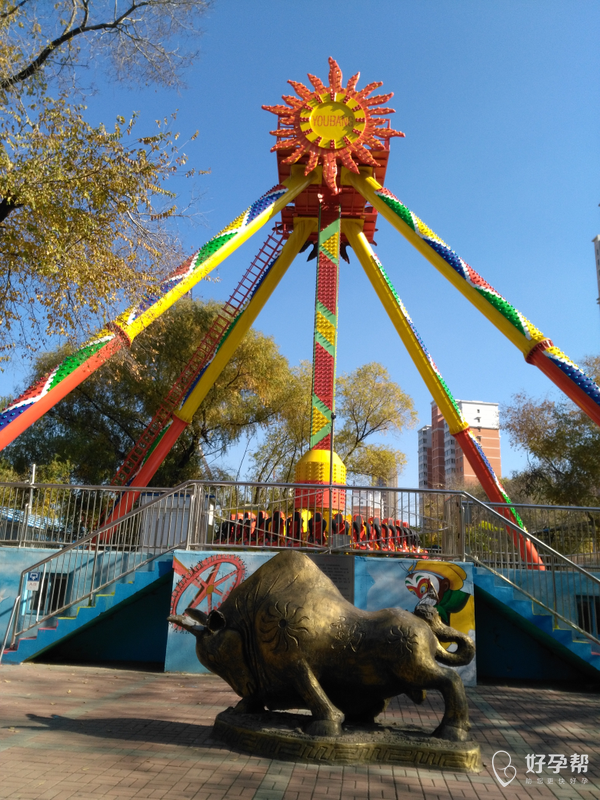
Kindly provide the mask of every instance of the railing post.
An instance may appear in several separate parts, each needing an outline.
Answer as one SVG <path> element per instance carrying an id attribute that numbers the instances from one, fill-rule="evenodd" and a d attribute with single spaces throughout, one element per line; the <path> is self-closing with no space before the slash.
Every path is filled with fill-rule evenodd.
<path id="1" fill-rule="evenodd" d="M 197 528 L 198 522 L 198 485 L 196 482 L 193 486 L 192 492 L 190 496 L 190 503 L 188 515 L 188 519 L 185 549 L 187 550 L 191 550 L 191 538 L 194 534 Z"/>
<path id="2" fill-rule="evenodd" d="M 459 510 L 459 552 L 461 555 L 461 559 L 464 563 L 466 560 L 466 553 L 465 540 L 466 536 L 465 525 L 465 512 L 464 499 L 462 495 L 458 496 Z"/>
<path id="3" fill-rule="evenodd" d="M 8 623 L 0 652 L 0 663 L 1 663 L 8 639 L 9 635 L 11 635 L 11 627 L 13 627 L 13 620 L 15 620 L 21 597 L 21 594 L 18 594 L 13 604 L 9 621 Z M 11 647 L 16 637 L 15 631 L 16 625 L 15 624 L 11 638 Z"/>
<path id="4" fill-rule="evenodd" d="M 91 580 L 90 586 L 90 590 L 89 605 L 94 605 L 94 587 L 96 572 L 96 568 L 99 549 L 99 538 L 97 538 L 95 542 L 93 539 L 90 543 L 92 549 L 93 557 Z"/>

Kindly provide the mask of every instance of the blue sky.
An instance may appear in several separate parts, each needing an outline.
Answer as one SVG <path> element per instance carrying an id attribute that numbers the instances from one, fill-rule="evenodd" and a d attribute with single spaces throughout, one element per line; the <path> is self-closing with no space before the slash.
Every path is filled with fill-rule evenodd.
<path id="1" fill-rule="evenodd" d="M 140 87 L 132 91 L 96 77 L 99 90 L 89 114 L 108 123 L 115 115 L 140 111 L 140 129 L 178 108 L 177 127 L 185 141 L 197 128 L 200 136 L 185 149 L 191 166 L 212 171 L 194 181 L 201 215 L 195 226 L 181 222 L 185 245 L 192 251 L 208 239 L 277 181 L 275 156 L 270 153 L 274 117 L 260 108 L 291 92 L 287 78 L 306 82 L 307 71 L 327 79 L 327 56 L 336 58 L 346 78 L 360 70 L 359 88 L 376 79 L 385 82 L 382 91 L 394 91 L 392 126 L 405 132 L 407 138 L 393 140 L 386 185 L 460 255 L 574 360 L 599 352 L 600 319 L 591 239 L 599 232 L 598 139 L 600 6 L 593 2 L 540 0 L 514 1 L 381 0 L 377 3 L 303 0 L 217 0 L 205 20 L 201 57 L 187 77 L 187 87 L 179 92 Z M 380 219 L 376 250 L 455 397 L 505 403 L 521 389 L 540 397 L 554 392 L 551 384 L 517 350 L 384 221 Z M 422 426 L 430 420 L 430 397 L 354 257 L 341 271 L 338 371 L 348 371 L 370 360 L 382 361 L 402 388 L 413 396 Z M 298 258 L 256 325 L 273 336 L 292 363 L 311 358 L 315 265 Z M 262 242 L 255 238 L 217 270 L 221 282 L 198 286 L 194 295 L 224 299 Z M 417 485 L 416 429 L 389 443 L 406 451 L 410 461 L 399 483 Z M 504 475 L 520 466 L 524 456 L 511 450 L 505 435 L 502 445 Z M 16 369 L 3 374 L 3 394 L 23 378 Z"/>

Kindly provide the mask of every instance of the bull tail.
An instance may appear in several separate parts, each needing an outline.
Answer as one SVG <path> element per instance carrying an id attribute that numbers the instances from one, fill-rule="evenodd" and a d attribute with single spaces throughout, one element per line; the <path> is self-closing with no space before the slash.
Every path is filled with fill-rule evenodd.
<path id="1" fill-rule="evenodd" d="M 438 612 L 433 606 L 419 604 L 415 609 L 414 614 L 422 619 L 427 623 L 438 640 L 435 654 L 435 658 L 442 663 L 451 666 L 463 666 L 471 662 L 475 654 L 475 647 L 473 642 L 468 636 L 453 628 L 446 625 L 442 622 Z M 449 652 L 440 645 L 440 642 L 455 642 L 458 646 L 456 652 Z"/>

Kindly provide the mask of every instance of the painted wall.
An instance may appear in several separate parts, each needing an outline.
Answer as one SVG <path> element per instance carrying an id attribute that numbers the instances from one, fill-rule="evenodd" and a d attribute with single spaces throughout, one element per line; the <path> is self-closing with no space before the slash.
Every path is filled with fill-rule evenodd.
<path id="1" fill-rule="evenodd" d="M 475 638 L 475 625 L 472 572 L 472 565 L 409 559 L 383 559 L 364 557 L 323 557 L 315 559 L 320 567 L 329 575 L 345 597 L 364 610 L 398 607 L 412 611 L 431 583 L 435 586 L 440 598 L 438 609 L 445 622 Z M 237 553 L 175 551 L 173 589 L 170 612 L 180 614 L 191 605 L 207 612 L 221 604 L 235 587 L 276 554 L 235 552 Z M 174 625 L 169 625 L 165 671 L 202 673 L 207 671 L 198 661 L 195 654 L 195 637 Z M 475 662 L 458 670 L 466 685 L 476 685 L 476 669 Z"/>
<path id="2" fill-rule="evenodd" d="M 33 564 L 51 554 L 51 550 L 38 548 L 22 548 L 3 546 L 0 550 L 0 646 L 3 641 L 15 599 L 17 595 L 21 572 Z"/>

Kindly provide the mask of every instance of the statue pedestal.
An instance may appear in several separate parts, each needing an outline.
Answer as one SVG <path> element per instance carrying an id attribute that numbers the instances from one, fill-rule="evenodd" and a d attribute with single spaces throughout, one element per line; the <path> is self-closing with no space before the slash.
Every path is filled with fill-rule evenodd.
<path id="1" fill-rule="evenodd" d="M 453 742 L 435 738 L 414 727 L 378 724 L 366 725 L 345 725 L 340 737 L 313 737 L 303 732 L 303 728 L 311 719 L 309 715 L 278 712 L 266 712 L 262 714 L 237 714 L 230 708 L 217 715 L 213 730 L 213 737 L 235 749 L 257 756 L 296 762 L 336 765 L 353 764 L 396 764 L 409 767 L 427 767 L 459 772 L 477 773 L 482 769 L 479 745 L 474 742 Z"/>

